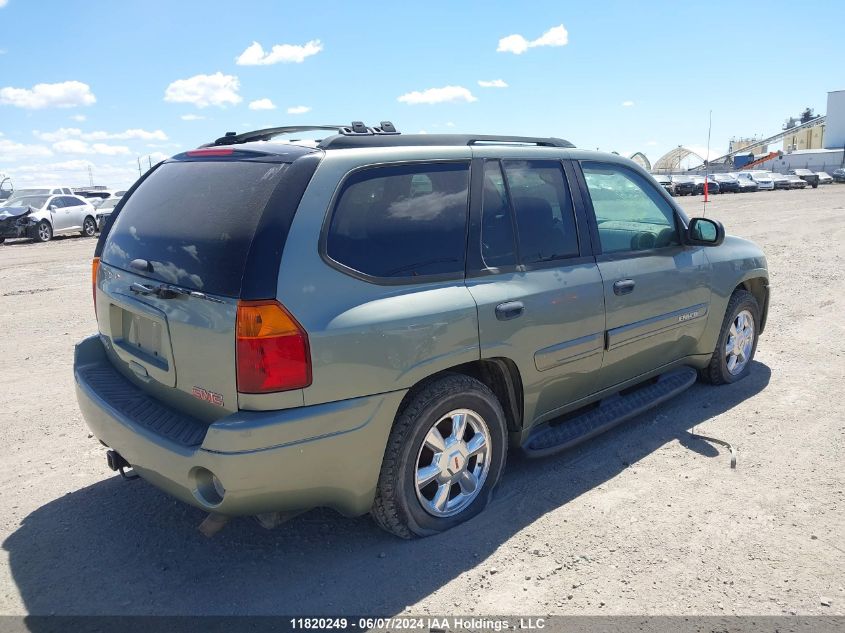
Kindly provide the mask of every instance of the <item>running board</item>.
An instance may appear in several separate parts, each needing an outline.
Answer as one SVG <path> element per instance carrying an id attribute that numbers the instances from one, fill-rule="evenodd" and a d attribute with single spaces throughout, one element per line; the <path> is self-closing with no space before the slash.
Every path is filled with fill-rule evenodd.
<path id="1" fill-rule="evenodd" d="M 522 449 L 528 457 L 535 458 L 544 457 L 567 449 L 596 436 L 639 414 L 648 410 L 679 394 L 691 386 L 697 380 L 697 371 L 690 367 L 683 367 L 661 375 L 656 379 L 632 390 L 625 390 L 600 401 L 596 407 L 565 421 L 543 425 L 531 434 Z"/>

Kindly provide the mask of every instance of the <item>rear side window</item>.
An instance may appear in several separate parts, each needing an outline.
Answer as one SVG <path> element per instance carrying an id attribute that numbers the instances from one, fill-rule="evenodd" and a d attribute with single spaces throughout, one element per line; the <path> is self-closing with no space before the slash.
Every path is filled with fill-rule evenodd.
<path id="1" fill-rule="evenodd" d="M 270 197 L 289 164 L 239 161 L 187 161 L 166 163 L 151 173 L 126 201 L 113 226 L 104 247 L 102 258 L 105 263 L 127 270 L 135 259 L 148 262 L 146 272 L 138 273 L 154 279 L 199 291 L 233 297 L 239 295 L 246 260 L 258 223 Z"/>
<path id="2" fill-rule="evenodd" d="M 464 274 L 468 205 L 469 163 L 444 163 L 439 164 L 412 164 L 371 168 L 353 173 L 344 184 L 331 219 L 326 240 L 326 254 L 334 261 L 359 273 L 376 278 L 394 279 Z"/>
<path id="3" fill-rule="evenodd" d="M 541 263 L 578 256 L 579 248 L 573 207 L 560 162 L 556 161 L 502 161 L 517 223 L 520 256 L 523 264 Z"/>

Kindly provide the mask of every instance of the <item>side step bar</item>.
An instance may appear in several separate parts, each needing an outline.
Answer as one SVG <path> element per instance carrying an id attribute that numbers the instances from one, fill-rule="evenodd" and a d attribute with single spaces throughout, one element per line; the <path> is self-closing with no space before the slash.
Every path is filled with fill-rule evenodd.
<path id="1" fill-rule="evenodd" d="M 544 457 L 565 450 L 594 437 L 654 407 L 679 394 L 691 386 L 697 379 L 697 371 L 690 367 L 684 367 L 663 374 L 653 381 L 626 393 L 611 396 L 601 401 L 598 406 L 572 418 L 557 424 L 553 422 L 542 426 L 532 433 L 524 445 L 523 450 L 528 457 L 535 458 Z"/>

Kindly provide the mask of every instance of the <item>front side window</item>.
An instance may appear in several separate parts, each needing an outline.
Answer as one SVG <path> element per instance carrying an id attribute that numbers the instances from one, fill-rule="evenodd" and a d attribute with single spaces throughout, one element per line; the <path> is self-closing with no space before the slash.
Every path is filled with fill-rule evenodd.
<path id="1" fill-rule="evenodd" d="M 428 163 L 377 167 L 357 171 L 346 181 L 336 204 L 326 239 L 326 254 L 337 263 L 368 276 L 389 279 L 413 278 L 436 275 L 463 275 L 465 263 L 469 176 L 469 163 Z"/>
<path id="2" fill-rule="evenodd" d="M 596 217 L 602 252 L 608 253 L 649 250 L 679 244 L 674 210 L 654 186 L 639 174 L 620 165 L 597 163 L 583 163 L 582 167 Z"/>

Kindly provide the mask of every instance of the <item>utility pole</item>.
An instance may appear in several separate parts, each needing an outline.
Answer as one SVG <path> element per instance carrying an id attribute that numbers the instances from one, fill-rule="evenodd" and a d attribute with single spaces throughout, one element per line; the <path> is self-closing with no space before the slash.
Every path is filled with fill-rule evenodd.
<path id="1" fill-rule="evenodd" d="M 137 157 L 138 168 L 139 172 L 139 179 L 142 175 L 142 170 L 140 161 L 140 157 Z"/>
<path id="2" fill-rule="evenodd" d="M 91 164 L 90 166 L 90 163 L 87 168 L 88 169 L 89 181 L 89 186 L 93 187 L 94 183 Z"/>

